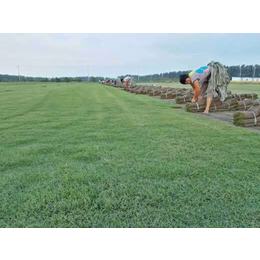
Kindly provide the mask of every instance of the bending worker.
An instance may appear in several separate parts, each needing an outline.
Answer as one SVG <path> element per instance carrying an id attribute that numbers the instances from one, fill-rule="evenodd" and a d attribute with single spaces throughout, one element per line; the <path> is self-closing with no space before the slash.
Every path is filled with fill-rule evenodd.
<path id="1" fill-rule="evenodd" d="M 129 88 L 132 78 L 129 76 L 126 77 L 121 79 L 121 82 L 126 84 L 125 87 L 126 89 L 130 89 Z"/>
<path id="2" fill-rule="evenodd" d="M 230 81 L 230 78 L 225 67 L 221 63 L 213 61 L 206 66 L 200 67 L 199 69 L 191 71 L 189 74 L 180 75 L 180 83 L 185 84 L 190 84 L 194 90 L 194 96 L 192 100 L 193 104 L 194 103 L 201 100 L 206 96 L 207 100 L 205 111 L 202 113 L 208 114 L 214 97 L 219 95 L 220 100 L 223 101 L 227 98 L 227 87 Z"/>

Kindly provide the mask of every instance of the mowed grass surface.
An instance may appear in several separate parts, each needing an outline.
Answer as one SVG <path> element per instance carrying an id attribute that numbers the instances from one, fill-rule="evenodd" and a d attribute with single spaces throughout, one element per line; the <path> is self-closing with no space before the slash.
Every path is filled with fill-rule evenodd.
<path id="1" fill-rule="evenodd" d="M 97 84 L 80 83 L 76 84 L 44 84 L 12 85 L 0 84 L 0 95 L 0 223 L 0 227 L 260 227 L 260 162 L 259 157 L 260 135 L 243 129 L 213 121 L 174 109 L 168 104 L 147 96 L 130 94 L 118 89 Z"/>

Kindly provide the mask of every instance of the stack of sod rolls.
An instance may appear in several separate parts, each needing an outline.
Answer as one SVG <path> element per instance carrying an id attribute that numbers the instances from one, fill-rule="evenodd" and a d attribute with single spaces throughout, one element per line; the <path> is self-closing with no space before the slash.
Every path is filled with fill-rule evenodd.
<path id="1" fill-rule="evenodd" d="M 149 91 L 148 94 L 150 96 L 160 96 L 161 94 L 161 87 L 157 88 L 155 88 Z"/>
<path id="2" fill-rule="evenodd" d="M 249 93 L 239 94 L 234 93 L 227 95 L 230 96 L 231 94 L 231 98 L 235 98 L 237 100 L 241 100 L 239 101 L 246 99 L 257 99 L 258 97 L 256 93 Z"/>
<path id="3" fill-rule="evenodd" d="M 219 98 L 214 98 L 210 108 L 210 112 L 216 112 L 233 111 L 237 110 L 237 100 L 235 99 L 231 99 L 224 101 L 220 101 Z M 186 111 L 189 112 L 195 113 L 204 112 L 204 111 L 206 107 L 206 99 L 204 99 L 195 103 L 187 103 L 186 106 Z"/>
<path id="4" fill-rule="evenodd" d="M 140 86 L 142 87 L 137 87 L 137 89 L 133 90 L 133 93 L 140 94 L 147 94 L 154 88 L 151 86 Z"/>
<path id="5" fill-rule="evenodd" d="M 182 96 L 177 96 L 176 99 L 176 103 L 179 104 L 183 104 L 191 102 L 192 99 L 194 95 L 192 94 L 194 93 L 188 93 Z"/>
<path id="6" fill-rule="evenodd" d="M 161 87 L 161 93 L 165 93 L 173 91 L 173 88 L 169 87 Z"/>
<path id="7" fill-rule="evenodd" d="M 160 95 L 161 99 L 174 99 L 174 98 L 186 96 L 188 99 L 188 96 L 193 96 L 193 90 L 189 89 L 184 89 L 172 88 L 174 89 L 169 90 L 165 93 L 163 93 Z"/>
<path id="8" fill-rule="evenodd" d="M 128 89 L 125 90 L 131 93 L 142 94 L 148 94 L 148 91 L 152 90 L 153 88 L 154 90 L 154 86 L 146 86 L 141 85 L 134 87 L 135 88 L 131 87 Z"/>
<path id="9" fill-rule="evenodd" d="M 238 106 L 237 110 L 242 111 L 250 110 L 251 109 L 255 107 L 260 107 L 260 100 L 244 99 L 245 100 L 237 101 L 238 105 Z"/>
<path id="10" fill-rule="evenodd" d="M 143 86 L 139 86 L 135 89 L 133 89 L 130 91 L 131 93 L 142 94 L 142 93 L 145 89 L 145 87 Z"/>
<path id="11" fill-rule="evenodd" d="M 233 116 L 233 124 L 237 126 L 247 127 L 260 126 L 260 108 L 255 108 L 248 111 L 235 112 Z"/>
<path id="12" fill-rule="evenodd" d="M 142 87 L 138 87 L 138 89 L 134 90 L 134 93 L 138 94 L 142 94 L 150 87 L 140 86 Z"/>
<path id="13" fill-rule="evenodd" d="M 176 93 L 173 91 L 169 92 L 167 92 L 160 95 L 160 98 L 163 99 L 172 99 L 176 98 Z"/>
<path id="14" fill-rule="evenodd" d="M 238 106 L 242 109 L 241 110 L 247 110 L 249 105 L 250 108 L 254 103 L 254 99 L 256 99 L 258 94 L 252 93 L 249 94 L 228 94 L 226 101 L 232 99 L 236 99 L 234 100 L 241 101 Z M 182 96 L 179 96 L 176 98 L 176 102 L 177 104 L 181 104 L 190 103 L 193 97 L 192 92 Z M 247 100 L 249 101 L 244 102 L 242 101 Z M 241 108 L 244 107 L 245 107 L 245 109 Z M 237 109 L 239 110 L 241 109 Z"/>

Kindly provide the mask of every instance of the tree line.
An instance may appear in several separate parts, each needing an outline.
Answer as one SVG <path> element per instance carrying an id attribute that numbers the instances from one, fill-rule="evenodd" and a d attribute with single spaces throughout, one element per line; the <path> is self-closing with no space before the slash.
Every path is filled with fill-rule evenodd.
<path id="1" fill-rule="evenodd" d="M 104 77 L 55 77 L 51 78 L 43 77 L 30 77 L 14 75 L 6 75 L 0 74 L 0 82 L 57 82 L 83 82 L 85 81 L 96 82 L 104 80 Z M 260 77 L 260 65 L 244 65 L 240 66 L 238 65 L 236 66 L 226 66 L 228 72 L 231 78 L 234 77 Z M 137 75 L 124 75 L 118 76 L 121 78 L 127 76 L 133 77 L 137 80 L 141 81 L 168 80 L 177 80 L 181 74 L 188 74 L 191 70 L 187 71 L 175 71 L 156 74 L 145 75 L 141 76 Z"/>
<path id="2" fill-rule="evenodd" d="M 260 65 L 244 65 L 240 66 L 239 65 L 235 66 L 225 66 L 227 69 L 228 73 L 231 78 L 234 77 L 260 77 Z M 153 74 L 141 76 L 135 75 L 121 75 L 120 77 L 130 76 L 136 78 L 134 79 L 139 79 L 139 81 L 146 81 L 163 80 L 167 79 L 168 80 L 177 80 L 181 74 L 187 74 L 192 70 L 187 70 L 189 71 L 175 71 L 157 74 Z"/>
<path id="3" fill-rule="evenodd" d="M 260 77 L 260 65 L 243 65 L 241 66 L 233 66 L 227 67 L 228 72 L 231 77 Z"/>
<path id="4" fill-rule="evenodd" d="M 81 82 L 86 81 L 97 82 L 104 79 L 103 77 L 60 77 L 46 78 L 48 77 L 32 77 L 20 76 L 14 75 L 0 74 L 0 82 L 43 82 Z"/>

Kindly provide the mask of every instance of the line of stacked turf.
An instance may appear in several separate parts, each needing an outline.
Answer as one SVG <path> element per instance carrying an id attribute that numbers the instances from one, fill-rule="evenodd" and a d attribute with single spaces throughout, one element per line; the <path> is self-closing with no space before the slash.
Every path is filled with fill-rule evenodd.
<path id="1" fill-rule="evenodd" d="M 260 100 L 245 99 L 240 101 L 238 101 L 234 98 L 228 99 L 224 101 L 220 101 L 219 98 L 214 98 L 212 103 L 210 107 L 210 112 L 215 112 L 236 111 L 245 111 L 253 108 L 254 107 L 260 107 Z M 202 112 L 205 110 L 206 106 L 206 99 L 201 100 L 195 103 L 187 103 L 186 106 L 186 111 L 188 112 L 197 113 Z"/>
<path id="2" fill-rule="evenodd" d="M 237 126 L 248 127 L 260 126 L 260 108 L 258 107 L 259 108 L 250 109 L 249 111 L 245 111 L 235 112 L 233 116 L 233 124 Z"/>
<path id="3" fill-rule="evenodd" d="M 257 100 L 258 97 L 256 93 L 248 93 L 238 94 L 229 92 L 227 97 L 225 101 L 221 101 L 218 97 L 214 98 L 210 108 L 210 112 L 218 112 L 237 111 L 241 111 L 233 113 L 233 124 L 237 126 L 250 127 L 256 126 L 260 126 L 260 100 Z M 194 95 L 193 89 L 184 89 L 167 87 L 155 86 L 146 86 L 140 85 L 134 88 L 123 89 L 131 93 L 147 95 L 152 96 L 160 96 L 161 99 L 175 99 L 177 104 L 186 104 L 185 108 L 187 112 L 195 113 L 199 113 L 205 111 L 207 99 L 205 98 L 197 102 L 193 103 L 191 101 Z M 120 87 L 124 88 L 122 84 Z"/>

